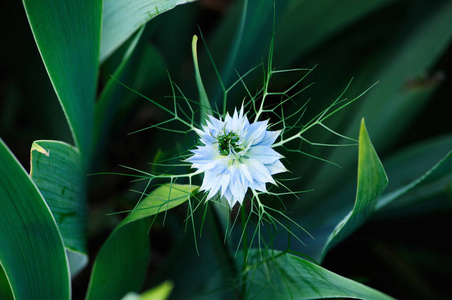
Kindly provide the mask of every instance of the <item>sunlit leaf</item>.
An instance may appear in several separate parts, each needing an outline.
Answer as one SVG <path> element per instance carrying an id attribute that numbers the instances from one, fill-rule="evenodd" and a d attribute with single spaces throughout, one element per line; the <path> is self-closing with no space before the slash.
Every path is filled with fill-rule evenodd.
<path id="1" fill-rule="evenodd" d="M 70 299 L 70 279 L 63 241 L 55 221 L 49 209 L 39 191 L 25 171 L 0 138 L 0 262 L 9 281 L 15 299 Z"/>

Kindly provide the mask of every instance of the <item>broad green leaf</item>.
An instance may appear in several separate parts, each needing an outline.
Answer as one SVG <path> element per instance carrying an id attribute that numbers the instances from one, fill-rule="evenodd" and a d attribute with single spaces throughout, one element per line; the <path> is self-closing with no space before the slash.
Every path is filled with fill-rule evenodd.
<path id="1" fill-rule="evenodd" d="M 62 239 L 55 221 L 41 194 L 25 171 L 0 138 L 0 262 L 8 280 L 15 299 L 70 299 L 70 279 L 67 260 Z"/>
<path id="2" fill-rule="evenodd" d="M 23 0 L 24 7 L 37 45 L 47 71 L 67 119 L 76 145 L 80 150 L 86 163 L 89 159 L 93 119 L 93 111 L 97 80 L 102 9 L 102 0 L 81 1 L 35 0 Z"/>
<path id="3" fill-rule="evenodd" d="M 102 37 L 100 51 L 100 60 L 103 61 L 110 55 L 124 42 L 139 28 L 147 22 L 158 15 L 175 7 L 178 5 L 191 2 L 195 0 L 145 0 L 129 1 L 105 0 L 103 6 Z"/>
<path id="4" fill-rule="evenodd" d="M 304 299 L 337 298 L 380 299 L 394 299 L 384 294 L 355 281 L 346 278 L 327 270 L 316 264 L 291 254 L 275 251 L 266 251 L 263 253 L 258 250 L 252 250 L 249 255 L 249 261 L 244 270 L 246 277 L 247 299 Z"/>
<path id="5" fill-rule="evenodd" d="M 363 118 L 361 125 L 359 139 L 358 175 L 355 204 L 351 212 L 339 223 L 331 234 L 327 241 L 322 254 L 323 258 L 327 252 L 339 242 L 345 238 L 358 228 L 373 212 L 379 196 L 388 184 L 388 180 L 384 169 L 368 135 Z"/>
<path id="6" fill-rule="evenodd" d="M 83 169 L 83 163 L 80 153 L 77 148 L 63 142 L 57 141 L 46 141 L 42 140 L 33 142 L 31 153 L 31 165 L 30 176 L 42 194 L 56 221 L 64 242 L 65 248 L 73 253 L 68 253 L 71 275 L 77 274 L 87 263 L 86 235 L 87 231 L 87 223 L 86 182 L 87 176 Z"/>
<path id="7" fill-rule="evenodd" d="M 107 240 L 102 247 L 95 261 L 92 272 L 88 289 L 87 299 L 111 299 L 120 298 L 132 291 L 138 292 L 145 279 L 149 257 L 149 241 L 148 236 L 149 222 L 147 218 L 156 214 L 173 208 L 187 201 L 191 195 L 199 187 L 186 185 L 173 184 L 159 187 L 142 200 L 138 206 L 119 224 L 114 229 Z"/>

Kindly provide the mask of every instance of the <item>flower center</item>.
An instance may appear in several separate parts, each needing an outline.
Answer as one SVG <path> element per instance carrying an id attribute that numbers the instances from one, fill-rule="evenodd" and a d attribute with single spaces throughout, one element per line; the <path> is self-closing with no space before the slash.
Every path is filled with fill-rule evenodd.
<path id="1" fill-rule="evenodd" d="M 225 156 L 229 155 L 229 154 L 232 148 L 235 152 L 239 152 L 243 150 L 243 146 L 239 145 L 238 144 L 240 137 L 235 133 L 231 131 L 227 134 L 221 135 L 217 137 L 217 138 L 219 145 L 219 150 L 221 155 Z"/>

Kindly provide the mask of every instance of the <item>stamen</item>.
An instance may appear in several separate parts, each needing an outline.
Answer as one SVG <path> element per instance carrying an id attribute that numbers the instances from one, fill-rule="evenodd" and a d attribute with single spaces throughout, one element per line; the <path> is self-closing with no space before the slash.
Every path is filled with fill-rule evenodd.
<path id="1" fill-rule="evenodd" d="M 217 138 L 219 146 L 219 151 L 221 155 L 225 156 L 229 155 L 232 149 L 236 152 L 239 152 L 243 150 L 243 146 L 242 148 L 238 143 L 240 139 L 238 135 L 232 131 L 227 134 L 221 135 Z"/>

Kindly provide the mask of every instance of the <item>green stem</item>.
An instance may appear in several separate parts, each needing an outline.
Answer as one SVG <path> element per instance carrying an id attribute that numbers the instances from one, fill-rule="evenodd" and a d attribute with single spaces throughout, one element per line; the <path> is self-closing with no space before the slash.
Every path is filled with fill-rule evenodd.
<path id="1" fill-rule="evenodd" d="M 246 232 L 246 222 L 247 220 L 245 208 L 241 205 L 240 211 L 241 217 L 241 221 L 243 236 L 242 245 L 243 243 L 243 260 L 241 284 L 241 293 L 242 295 L 246 295 L 246 270 L 248 254 L 249 249 L 248 244 L 248 240 Z"/>
<path id="2" fill-rule="evenodd" d="M 209 208 L 213 220 L 209 222 L 209 227 L 212 232 L 212 241 L 219 260 L 221 265 L 227 265 L 223 269 L 224 275 L 227 279 L 229 275 L 233 279 L 237 278 L 238 274 L 237 266 L 236 266 L 234 258 L 233 258 L 225 241 L 224 231 L 218 214 L 212 204 Z M 235 285 L 234 289 L 235 299 L 243 299 L 243 294 Z"/>

